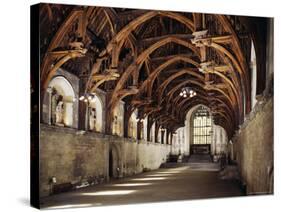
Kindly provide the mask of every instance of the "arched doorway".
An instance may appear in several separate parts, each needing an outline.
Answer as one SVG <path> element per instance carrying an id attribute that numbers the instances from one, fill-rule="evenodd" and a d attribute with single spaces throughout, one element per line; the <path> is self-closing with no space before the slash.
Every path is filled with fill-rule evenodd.
<path id="1" fill-rule="evenodd" d="M 191 133 L 190 131 L 191 139 L 190 146 L 191 154 L 208 155 L 212 154 L 211 153 L 212 135 L 213 130 L 212 121 L 211 115 L 207 107 L 200 105 L 193 113 L 191 117 L 190 124 L 191 128 L 190 126 Z"/>
<path id="2" fill-rule="evenodd" d="M 113 154 L 111 149 L 109 152 L 109 173 L 108 171 L 109 175 L 109 178 L 113 178 L 114 174 L 113 173 Z"/>
<path id="3" fill-rule="evenodd" d="M 118 178 L 120 174 L 119 160 L 118 153 L 116 147 L 111 147 L 113 148 L 110 148 L 109 152 L 108 169 L 108 173 L 109 179 L 111 179 Z"/>

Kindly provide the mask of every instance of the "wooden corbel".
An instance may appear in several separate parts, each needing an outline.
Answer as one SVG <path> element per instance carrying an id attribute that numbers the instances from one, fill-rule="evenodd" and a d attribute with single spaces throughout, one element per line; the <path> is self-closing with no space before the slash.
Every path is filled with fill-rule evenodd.
<path id="1" fill-rule="evenodd" d="M 49 52 L 48 55 L 54 61 L 56 61 L 54 65 L 53 63 L 51 66 L 51 70 L 49 72 L 47 77 L 44 82 L 43 87 L 45 90 L 47 87 L 49 82 L 59 68 L 65 63 L 69 60 L 74 58 L 81 57 L 85 56 L 87 49 L 79 48 L 80 49 L 66 50 Z"/>

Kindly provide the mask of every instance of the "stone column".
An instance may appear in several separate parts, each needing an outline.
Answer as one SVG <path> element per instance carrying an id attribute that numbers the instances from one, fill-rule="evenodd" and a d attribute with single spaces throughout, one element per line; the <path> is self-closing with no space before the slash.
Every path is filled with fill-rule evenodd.
<path id="1" fill-rule="evenodd" d="M 148 141 L 147 132 L 148 125 L 148 121 L 147 117 L 145 117 L 143 123 L 143 128 L 144 140 L 147 141 Z"/>
<path id="2" fill-rule="evenodd" d="M 215 133 L 213 133 L 217 130 L 216 129 L 214 126 L 213 129 L 210 133 L 211 139 L 211 155 L 214 155 L 215 154 L 216 142 L 214 138 L 215 138 Z"/>
<path id="3" fill-rule="evenodd" d="M 169 145 L 169 134 L 167 128 L 165 131 L 165 142 L 166 140 L 165 144 Z"/>
<path id="4" fill-rule="evenodd" d="M 86 121 L 85 122 L 86 109 L 86 105 L 84 101 L 80 101 L 79 99 L 83 94 L 84 96 L 85 86 L 87 81 L 86 78 L 81 78 L 79 82 L 79 88 L 78 103 L 78 129 L 80 130 L 84 130 L 86 129 L 85 125 Z"/>
<path id="5" fill-rule="evenodd" d="M 49 87 L 48 87 L 46 91 L 47 91 L 47 93 L 48 97 L 47 95 L 48 103 L 47 101 L 48 107 L 48 114 L 47 119 L 48 125 L 51 125 L 51 118 L 52 102 L 52 94 L 53 88 Z"/>
<path id="6" fill-rule="evenodd" d="M 86 105 L 85 118 L 85 131 L 88 131 L 89 129 L 89 103 L 87 102 L 84 104 Z"/>
<path id="7" fill-rule="evenodd" d="M 125 138 L 129 137 L 129 132 L 131 133 L 131 137 L 133 133 L 132 134 L 132 129 L 128 129 L 130 128 L 130 118 L 132 114 L 132 113 L 129 112 L 129 105 L 126 103 L 125 102 L 124 109 L 124 118 L 123 122 L 124 130 L 124 137 L 127 137 Z"/>

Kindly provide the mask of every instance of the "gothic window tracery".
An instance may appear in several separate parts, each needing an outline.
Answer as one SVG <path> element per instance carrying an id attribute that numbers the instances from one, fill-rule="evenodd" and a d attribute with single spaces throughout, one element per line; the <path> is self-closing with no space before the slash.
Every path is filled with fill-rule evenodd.
<path id="1" fill-rule="evenodd" d="M 205 106 L 200 106 L 193 114 L 191 121 L 192 140 L 192 144 L 211 144 L 212 138 L 212 121 L 211 116 L 208 110 Z"/>

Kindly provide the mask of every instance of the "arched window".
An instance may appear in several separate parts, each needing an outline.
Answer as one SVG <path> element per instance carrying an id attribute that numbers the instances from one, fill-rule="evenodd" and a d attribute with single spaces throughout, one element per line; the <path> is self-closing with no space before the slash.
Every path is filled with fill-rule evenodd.
<path id="1" fill-rule="evenodd" d="M 212 138 L 212 123 L 211 116 L 208 110 L 205 106 L 199 106 L 195 112 L 194 110 L 194 112 L 191 119 L 191 137 L 192 135 L 191 144 L 199 145 L 202 144 L 211 144 Z"/>
<path id="2" fill-rule="evenodd" d="M 255 50 L 253 42 L 251 44 L 251 61 L 250 65 L 251 69 L 251 108 L 255 108 L 254 107 L 257 101 L 256 98 L 256 94 L 257 78 L 257 74 L 256 57 Z"/>

